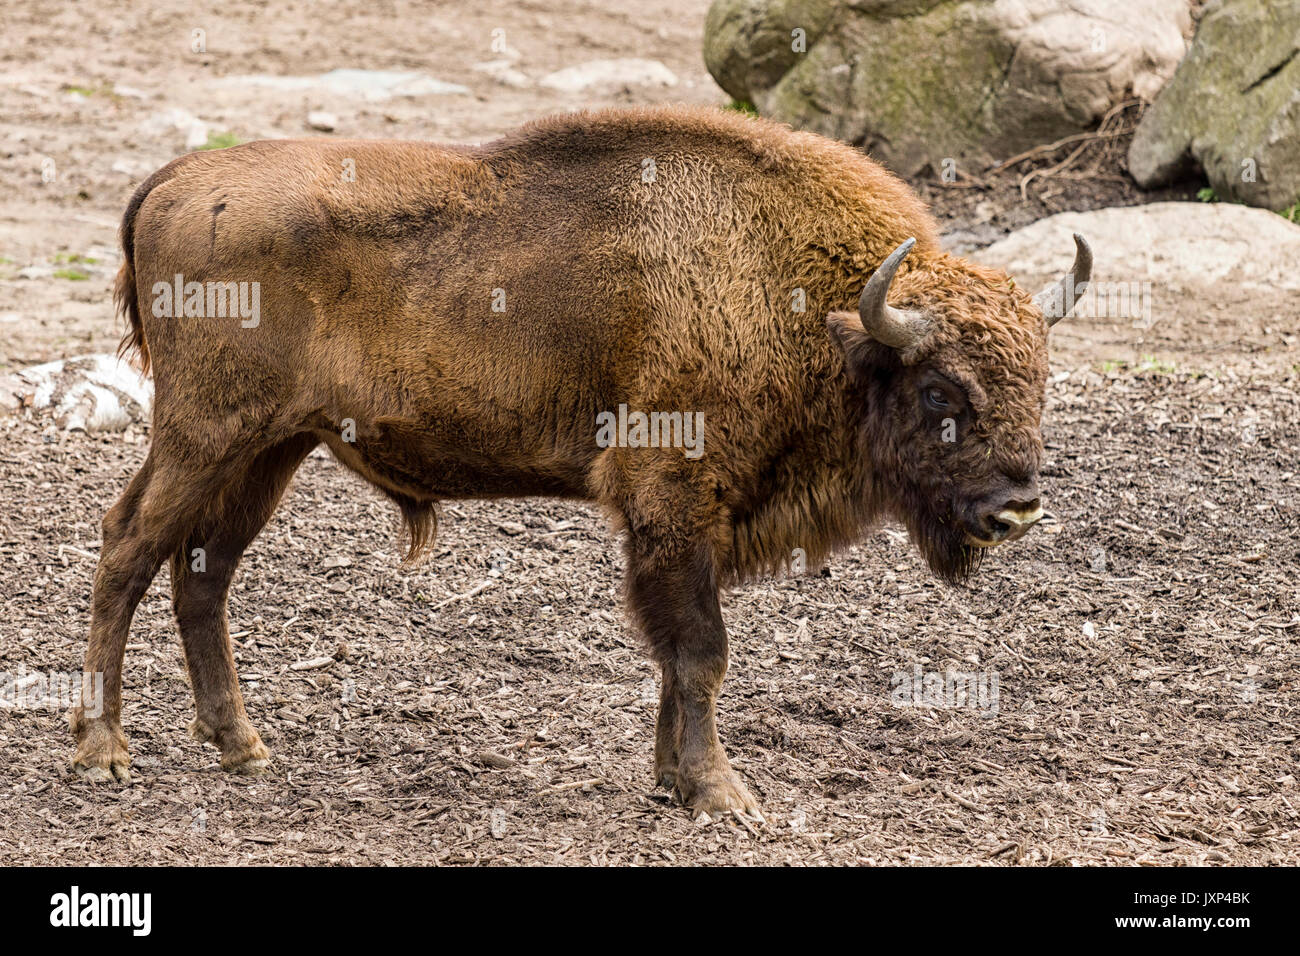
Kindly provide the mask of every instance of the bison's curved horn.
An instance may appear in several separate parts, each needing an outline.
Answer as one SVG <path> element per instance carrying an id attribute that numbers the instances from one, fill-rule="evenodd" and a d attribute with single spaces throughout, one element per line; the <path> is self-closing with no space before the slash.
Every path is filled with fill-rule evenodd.
<path id="1" fill-rule="evenodd" d="M 1077 232 L 1073 237 L 1076 244 L 1076 256 L 1070 273 L 1034 296 L 1033 301 L 1042 310 L 1050 327 L 1058 322 L 1072 311 L 1076 303 L 1086 290 L 1092 272 L 1093 258 L 1089 243 Z"/>
<path id="2" fill-rule="evenodd" d="M 892 348 L 905 348 L 919 343 L 929 331 L 929 322 L 921 313 L 890 307 L 886 301 L 890 285 L 899 265 L 915 244 L 915 238 L 909 238 L 890 254 L 869 279 L 860 297 L 859 312 L 864 330 L 877 341 Z"/>

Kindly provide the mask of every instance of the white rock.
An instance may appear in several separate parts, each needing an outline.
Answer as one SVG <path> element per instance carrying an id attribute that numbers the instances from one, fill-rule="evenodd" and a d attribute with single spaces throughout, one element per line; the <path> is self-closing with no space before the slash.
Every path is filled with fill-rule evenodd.
<path id="1" fill-rule="evenodd" d="M 628 58 L 618 59 L 596 60 L 566 68 L 546 75 L 538 81 L 541 86 L 566 92 L 577 92 L 596 87 L 676 86 L 678 79 L 663 63 L 653 60 Z"/>
<path id="2" fill-rule="evenodd" d="M 477 63 L 471 68 L 477 72 L 487 73 L 493 80 L 503 85 L 519 89 L 532 87 L 532 80 L 527 75 L 513 66 L 513 61 L 506 59 Z"/>
<path id="3" fill-rule="evenodd" d="M 337 127 L 338 119 L 335 114 L 325 111 L 312 111 L 307 114 L 307 125 L 313 129 L 325 132 L 331 132 Z"/>
<path id="4" fill-rule="evenodd" d="M 167 134 L 175 130 L 184 132 L 186 137 L 186 148 L 192 150 L 198 148 L 206 143 L 209 132 L 208 125 L 186 110 L 179 108 L 169 108 L 145 119 L 138 127 L 140 133 L 147 137 L 154 138 Z"/>
<path id="5" fill-rule="evenodd" d="M 462 85 L 440 81 L 421 73 L 354 69 L 337 69 L 327 73 L 313 76 L 285 76 L 261 74 L 226 77 L 222 81 L 225 85 L 261 87 L 284 91 L 313 90 L 347 96 L 359 96 L 371 101 L 381 101 L 396 97 L 460 94 L 469 93 L 468 88 Z"/>
<path id="6" fill-rule="evenodd" d="M 148 417 L 153 395 L 153 381 L 143 378 L 137 370 L 111 354 L 95 354 L 60 360 L 27 368 L 0 380 L 0 404 L 11 409 L 26 408 L 52 413 L 58 426 L 66 430 L 119 431 Z"/>
<path id="7" fill-rule="evenodd" d="M 17 274 L 18 278 L 33 280 L 49 278 L 52 277 L 55 271 L 54 267 L 42 265 L 32 265 L 19 270 Z"/>
<path id="8" fill-rule="evenodd" d="M 133 179 L 142 179 L 146 177 L 156 168 L 156 164 L 152 164 L 144 161 L 127 157 L 123 157 L 114 161 L 111 167 L 112 171 L 125 175 Z"/>
<path id="9" fill-rule="evenodd" d="M 206 144 L 209 138 L 209 127 L 201 121 L 197 121 L 189 127 L 186 133 L 186 140 L 185 145 L 187 150 L 197 150 Z"/>
<path id="10" fill-rule="evenodd" d="M 533 83 L 532 79 L 520 70 L 509 69 L 494 75 L 494 79 L 502 85 L 517 89 L 523 89 L 532 87 Z"/>
<path id="11" fill-rule="evenodd" d="M 138 129 L 143 135 L 156 136 L 175 130 L 186 129 L 193 124 L 199 122 L 198 118 L 184 109 L 172 107 L 151 115 L 140 123 Z"/>

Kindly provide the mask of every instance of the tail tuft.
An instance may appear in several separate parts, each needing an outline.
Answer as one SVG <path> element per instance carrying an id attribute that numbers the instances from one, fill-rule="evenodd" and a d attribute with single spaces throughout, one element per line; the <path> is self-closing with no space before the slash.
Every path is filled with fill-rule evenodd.
<path id="1" fill-rule="evenodd" d="M 138 356 L 142 374 L 148 374 L 150 367 L 150 356 L 139 311 L 134 266 L 130 250 L 126 249 L 125 260 L 116 278 L 114 293 L 114 299 L 117 310 L 127 320 L 128 328 L 121 341 L 117 353 L 119 358 L 127 357 L 133 353 Z"/>
<path id="2" fill-rule="evenodd" d="M 389 495 L 398 505 L 403 523 L 410 536 L 410 544 L 407 552 L 402 561 L 402 565 L 408 567 L 415 565 L 419 558 L 435 543 L 437 528 L 437 502 L 417 499 L 390 491 Z"/>

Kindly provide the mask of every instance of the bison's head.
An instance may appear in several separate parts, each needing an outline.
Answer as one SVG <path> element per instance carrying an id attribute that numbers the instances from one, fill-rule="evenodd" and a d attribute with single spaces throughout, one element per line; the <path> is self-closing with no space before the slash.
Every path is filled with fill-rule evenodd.
<path id="1" fill-rule="evenodd" d="M 1040 420 L 1044 403 L 1048 328 L 1069 312 L 1090 278 L 1092 256 L 1086 241 L 1076 235 L 1077 254 L 1071 274 L 1031 299 L 1003 274 L 942 254 L 893 281 L 899 265 L 915 243 L 908 239 L 877 269 L 861 295 L 858 313 L 834 312 L 827 321 L 842 350 L 861 424 L 863 447 L 880 497 L 889 503 L 906 525 L 936 574 L 950 581 L 961 581 L 976 568 L 985 549 L 1021 537 L 1043 514 L 1038 478 L 1042 451 Z"/>

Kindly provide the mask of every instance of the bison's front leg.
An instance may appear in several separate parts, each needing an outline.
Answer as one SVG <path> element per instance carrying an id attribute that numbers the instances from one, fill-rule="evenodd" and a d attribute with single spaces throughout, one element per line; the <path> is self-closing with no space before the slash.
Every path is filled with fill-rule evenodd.
<path id="1" fill-rule="evenodd" d="M 663 672 L 663 689 L 656 735 L 656 776 L 659 782 L 673 785 L 694 814 L 706 813 L 716 817 L 736 811 L 759 815 L 758 805 L 729 763 L 717 734 L 715 706 L 727 665 L 728 645 L 718 597 L 717 578 L 710 550 L 703 545 L 686 554 L 676 553 L 641 535 L 629 541 L 629 588 L 631 603 Z"/>

